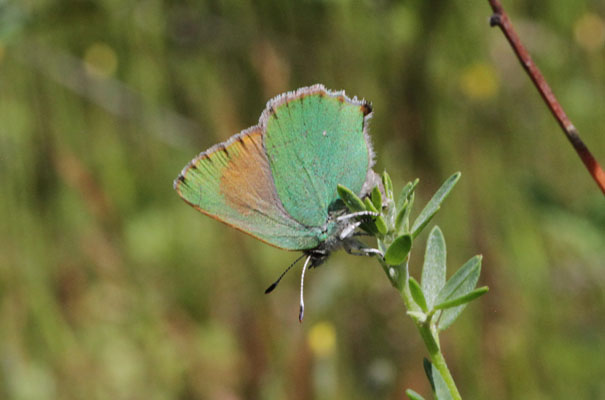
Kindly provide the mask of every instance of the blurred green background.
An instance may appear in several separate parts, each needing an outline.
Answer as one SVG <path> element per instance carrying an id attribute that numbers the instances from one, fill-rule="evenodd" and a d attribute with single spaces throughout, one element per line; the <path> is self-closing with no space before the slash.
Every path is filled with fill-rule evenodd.
<path id="1" fill-rule="evenodd" d="M 464 174 L 436 219 L 447 239 L 449 273 L 477 252 L 484 255 L 481 285 L 490 285 L 490 293 L 471 305 L 443 336 L 444 353 L 465 399 L 604 399 L 605 392 L 605 202 L 515 58 L 501 33 L 487 25 L 491 11 L 486 0 L 331 1 L 103 1 L 0 0 L 0 399 L 402 399 L 408 386 L 430 397 L 421 365 L 426 352 L 399 298 L 375 261 L 339 253 L 306 277 L 306 321 L 297 323 L 299 274 L 292 271 L 269 297 L 262 292 L 298 254 L 274 249 L 198 213 L 181 201 L 172 189 L 172 181 L 184 165 L 200 151 L 257 122 L 266 101 L 281 92 L 320 82 L 372 101 L 375 112 L 371 130 L 377 156 L 377 171 L 388 170 L 397 187 L 419 176 L 419 205 L 425 203 L 446 177 L 459 170 Z M 524 41 L 595 157 L 605 164 L 605 6 L 602 0 L 548 1 L 509 0 L 504 4 Z M 412 272 L 418 276 L 426 232 L 413 249 Z"/>

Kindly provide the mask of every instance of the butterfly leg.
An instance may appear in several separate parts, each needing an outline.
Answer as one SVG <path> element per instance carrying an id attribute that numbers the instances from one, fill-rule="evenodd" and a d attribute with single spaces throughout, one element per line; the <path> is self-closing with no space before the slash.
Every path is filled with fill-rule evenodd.
<path id="1" fill-rule="evenodd" d="M 383 252 L 378 249 L 375 249 L 367 246 L 361 242 L 353 238 L 349 238 L 343 242 L 343 246 L 346 252 L 349 254 L 357 256 L 373 256 L 377 255 L 383 258 L 384 256 Z"/>
<path id="2" fill-rule="evenodd" d="M 366 237 L 371 237 L 375 236 L 371 234 L 363 231 L 356 231 L 358 232 L 354 232 L 351 236 L 353 237 L 357 237 L 361 236 Z"/>
<path id="3" fill-rule="evenodd" d="M 361 220 L 346 225 L 344 229 L 340 232 L 339 236 L 340 240 L 344 240 L 350 236 L 355 235 L 354 232 L 363 222 L 365 222 L 363 217 L 369 217 L 367 216 L 375 217 L 380 214 L 374 212 L 368 211 L 360 211 L 362 212 L 357 212 L 343 215 L 337 218 L 336 221 L 340 222 L 348 219 L 361 217 Z"/>
<path id="4" fill-rule="evenodd" d="M 339 236 L 340 240 L 344 240 L 351 236 L 353 233 L 362 223 L 360 220 L 356 222 L 348 225 L 340 232 Z"/>
<path id="5" fill-rule="evenodd" d="M 355 212 L 343 215 L 340 216 L 336 218 L 336 221 L 343 221 L 347 219 L 355 218 L 359 217 L 370 216 L 375 217 L 379 215 L 380 214 L 375 212 L 369 211 L 358 211 L 360 212 Z"/>

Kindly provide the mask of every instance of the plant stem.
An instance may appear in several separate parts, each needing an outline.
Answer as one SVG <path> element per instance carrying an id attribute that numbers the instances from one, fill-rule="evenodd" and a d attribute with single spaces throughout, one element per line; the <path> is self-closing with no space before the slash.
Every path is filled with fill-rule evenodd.
<path id="1" fill-rule="evenodd" d="M 434 366 L 439 372 L 447 386 L 453 400 L 460 400 L 462 399 L 454 380 L 450 372 L 444 357 L 440 349 L 438 333 L 433 333 L 431 327 L 433 323 L 433 311 L 427 315 L 427 319 L 421 322 L 415 321 L 421 336 L 429 353 L 430 358 Z M 400 292 L 403 300 L 407 309 L 411 310 L 414 303 L 406 283 Z M 407 263 L 406 265 L 406 277 L 407 275 Z"/>
<path id="2" fill-rule="evenodd" d="M 434 366 L 439 372 L 447 386 L 453 400 L 460 400 L 462 399 L 454 381 L 453 377 L 450 372 L 440 348 L 438 334 L 433 334 L 431 329 L 433 313 L 429 313 L 426 320 L 422 322 L 415 321 L 421 336 L 429 353 L 430 358 Z M 414 310 L 413 304 L 415 304 L 411 296 L 407 283 L 402 287 L 395 287 L 399 290 L 407 310 Z M 404 269 L 405 277 L 407 282 L 408 274 L 408 267 L 406 261 Z"/>
<path id="3" fill-rule="evenodd" d="M 572 123 L 557 100 L 548 84 L 538 68 L 521 42 L 499 0 L 488 0 L 494 13 L 490 19 L 490 25 L 499 27 L 509 42 L 523 67 L 535 85 L 543 99 L 584 164 L 587 169 L 603 193 L 605 194 L 605 172 L 584 143 L 580 138 L 578 130 Z"/>
<path id="4" fill-rule="evenodd" d="M 430 355 L 434 366 L 439 371 L 447 386 L 451 395 L 454 400 L 461 400 L 461 396 L 456 386 L 453 378 L 448 368 L 445 360 L 441 351 L 439 351 Z"/>
<path id="5" fill-rule="evenodd" d="M 447 365 L 444 357 L 436 340 L 431 331 L 430 324 L 430 319 L 422 324 L 418 324 L 420 334 L 429 352 L 430 357 L 434 367 L 438 370 L 447 386 L 453 400 L 460 400 L 462 399 Z"/>

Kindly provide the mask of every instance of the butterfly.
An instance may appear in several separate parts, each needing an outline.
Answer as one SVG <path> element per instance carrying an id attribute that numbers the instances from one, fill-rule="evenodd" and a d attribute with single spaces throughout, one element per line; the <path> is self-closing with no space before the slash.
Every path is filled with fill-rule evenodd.
<path id="1" fill-rule="evenodd" d="M 301 321 L 304 312 L 303 287 L 305 270 L 322 264 L 332 251 L 342 248 L 351 253 L 367 255 L 378 254 L 379 250 L 368 248 L 353 237 L 355 232 L 368 212 L 349 213 L 336 191 L 339 184 L 348 188 L 360 197 L 366 196 L 381 180 L 373 170 L 374 154 L 368 131 L 368 124 L 372 114 L 371 103 L 346 96 L 344 91 L 332 91 L 319 84 L 279 95 L 268 101 L 257 124 L 202 152 L 187 164 L 174 182 L 174 189 L 184 201 L 201 212 L 277 248 L 302 251 L 303 255 L 288 268 L 266 292 L 272 291 L 288 270 L 301 258 L 306 257 L 301 276 L 301 299 L 299 317 Z"/>

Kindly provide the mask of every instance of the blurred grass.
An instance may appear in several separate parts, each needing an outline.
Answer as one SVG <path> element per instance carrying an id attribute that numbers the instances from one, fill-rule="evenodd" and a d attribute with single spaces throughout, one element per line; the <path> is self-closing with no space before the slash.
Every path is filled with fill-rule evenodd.
<path id="1" fill-rule="evenodd" d="M 263 245 L 196 212 L 179 200 L 171 187 L 172 179 L 196 153 L 255 123 L 267 100 L 278 93 L 318 82 L 372 100 L 375 112 L 371 128 L 380 170 L 386 167 L 398 187 L 419 175 L 421 200 L 425 201 L 447 176 L 459 169 L 464 176 L 437 218 L 448 242 L 450 272 L 475 253 L 485 254 L 482 283 L 491 286 L 490 294 L 468 309 L 444 337 L 445 354 L 465 398 L 523 399 L 605 398 L 605 291 L 605 209 L 603 199 L 515 59 L 499 31 L 488 28 L 488 2 L 395 1 L 206 2 L 26 1 L 0 0 L 0 362 L 0 398 L 13 399 L 335 399 L 402 398 L 405 387 L 429 394 L 421 368 L 422 346 L 397 297 L 375 262 L 338 254 L 309 276 L 306 293 L 307 313 L 303 326 L 297 324 L 298 278 L 290 274 L 270 297 L 262 292 L 296 255 Z M 523 39 L 596 158 L 605 163 L 605 7 L 596 0 L 570 2 L 509 2 L 505 4 Z M 412 262 L 419 266 L 423 251 L 417 246 Z"/>

